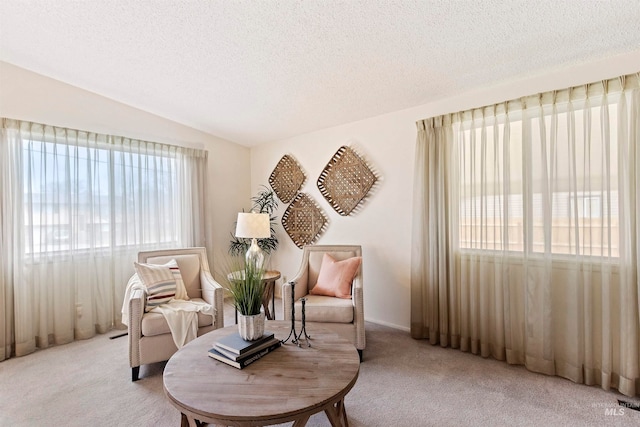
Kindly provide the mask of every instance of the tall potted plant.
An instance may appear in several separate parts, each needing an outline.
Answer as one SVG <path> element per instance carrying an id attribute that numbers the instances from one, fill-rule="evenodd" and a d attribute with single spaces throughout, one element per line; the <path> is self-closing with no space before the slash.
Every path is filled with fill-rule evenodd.
<path id="1" fill-rule="evenodd" d="M 245 262 L 243 267 L 236 268 L 227 276 L 230 283 L 229 290 L 232 296 L 233 304 L 238 313 L 238 331 L 240 336 L 247 341 L 256 340 L 262 337 L 264 333 L 265 317 L 265 313 L 261 311 L 264 287 L 262 281 L 264 270 L 263 265 L 255 265 L 249 262 Z"/>
<path id="2" fill-rule="evenodd" d="M 277 250 L 278 244 L 278 240 L 275 231 L 275 226 L 277 223 L 277 218 L 274 214 L 278 207 L 278 203 L 273 190 L 265 186 L 261 186 L 261 189 L 254 198 L 252 196 L 252 206 L 251 211 L 258 213 L 267 213 L 270 217 L 270 225 L 271 237 L 259 239 L 257 241 L 259 247 L 268 255 L 273 251 Z M 251 239 L 238 238 L 232 234 L 229 249 L 229 254 L 233 256 L 244 256 L 248 249 L 251 243 Z"/>

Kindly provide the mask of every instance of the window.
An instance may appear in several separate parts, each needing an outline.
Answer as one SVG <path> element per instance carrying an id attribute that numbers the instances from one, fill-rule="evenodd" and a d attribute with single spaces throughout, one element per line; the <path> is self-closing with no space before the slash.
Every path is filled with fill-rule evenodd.
<path id="1" fill-rule="evenodd" d="M 458 246 L 463 249 L 486 250 L 504 250 L 518 252 L 597 256 L 619 256 L 618 181 L 618 168 L 624 158 L 619 155 L 617 139 L 617 108 L 615 103 L 593 106 L 588 99 L 580 102 L 567 103 L 556 108 L 535 106 L 510 116 L 474 118 L 460 123 L 455 131 L 459 172 L 459 188 Z"/>
<path id="2" fill-rule="evenodd" d="M 156 244 L 176 246 L 179 238 L 179 211 L 176 201 L 180 191 L 177 180 L 177 158 L 171 152 L 161 153 L 138 151 L 102 144 L 80 146 L 63 142 L 23 139 L 22 144 L 22 204 L 25 254 L 53 253 L 65 251 L 80 251 L 88 249 L 135 247 Z"/>

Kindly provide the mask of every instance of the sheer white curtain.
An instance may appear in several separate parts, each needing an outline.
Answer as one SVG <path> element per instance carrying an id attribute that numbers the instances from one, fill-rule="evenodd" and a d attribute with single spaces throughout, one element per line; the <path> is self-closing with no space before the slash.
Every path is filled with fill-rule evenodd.
<path id="1" fill-rule="evenodd" d="M 412 253 L 412 336 L 516 364 L 522 364 L 532 371 L 565 377 L 574 381 L 616 389 L 629 396 L 637 395 L 640 382 L 640 280 L 639 275 L 640 199 L 637 193 L 640 187 L 640 79 L 637 74 L 564 90 L 545 93 L 479 109 L 418 121 L 417 152 L 414 203 L 414 239 Z"/>
<path id="2" fill-rule="evenodd" d="M 0 292 L 3 310 L 0 338 L 5 359 L 13 351 L 19 356 L 50 345 L 64 343 L 105 332 L 119 321 L 124 288 L 133 270 L 133 262 L 140 249 L 204 245 L 204 216 L 207 151 L 198 150 L 7 119 L 3 119 L 2 136 L 0 143 L 0 186 L 2 192 Z"/>

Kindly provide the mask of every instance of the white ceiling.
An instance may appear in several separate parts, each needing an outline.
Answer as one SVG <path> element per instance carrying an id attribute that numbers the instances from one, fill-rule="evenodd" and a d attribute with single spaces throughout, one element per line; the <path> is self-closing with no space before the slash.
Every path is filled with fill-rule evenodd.
<path id="1" fill-rule="evenodd" d="M 55 0 L 0 0 L 0 60 L 11 63 L 226 139 L 251 146 L 431 102 L 477 88 L 526 77 L 635 50 L 640 47 L 640 0 L 449 0 L 281 1 L 123 0 L 89 1 Z"/>

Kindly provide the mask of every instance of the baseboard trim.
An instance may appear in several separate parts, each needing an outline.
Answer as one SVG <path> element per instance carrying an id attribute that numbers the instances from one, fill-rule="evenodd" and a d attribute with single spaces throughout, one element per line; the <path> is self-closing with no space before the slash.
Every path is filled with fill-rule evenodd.
<path id="1" fill-rule="evenodd" d="M 375 319 L 376 320 L 372 319 L 365 318 L 365 321 L 379 325 L 388 327 L 399 330 L 409 333 L 411 328 L 403 326 L 383 321 Z"/>

